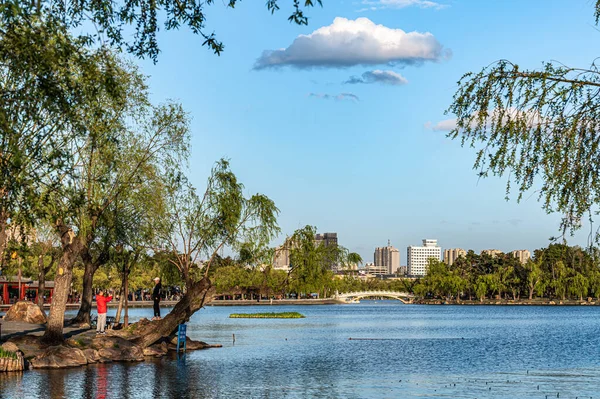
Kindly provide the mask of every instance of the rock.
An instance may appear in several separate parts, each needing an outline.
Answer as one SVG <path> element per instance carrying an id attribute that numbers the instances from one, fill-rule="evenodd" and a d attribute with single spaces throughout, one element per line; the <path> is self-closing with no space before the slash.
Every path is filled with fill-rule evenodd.
<path id="1" fill-rule="evenodd" d="M 88 362 L 84 353 L 81 349 L 69 347 L 61 345 L 51 346 L 46 349 L 39 355 L 34 358 L 30 361 L 32 368 L 65 368 L 86 365 Z"/>
<path id="2" fill-rule="evenodd" d="M 145 357 L 146 356 L 160 357 L 164 355 L 168 352 L 168 346 L 166 342 L 162 342 L 159 344 L 155 344 L 143 349 L 143 353 Z"/>
<path id="3" fill-rule="evenodd" d="M 100 362 L 101 358 L 97 351 L 93 349 L 84 349 L 83 352 L 89 364 L 94 363 Z"/>
<path id="4" fill-rule="evenodd" d="M 35 357 L 39 355 L 44 351 L 44 347 L 40 344 L 40 337 L 35 336 L 31 335 L 25 335 L 23 336 L 18 336 L 11 338 L 8 342 L 16 345 L 21 352 L 23 352 L 25 358 L 30 359 Z"/>
<path id="5" fill-rule="evenodd" d="M 92 342 L 92 348 L 97 350 L 98 354 L 101 357 L 100 361 L 144 361 L 144 353 L 140 347 L 125 339 L 118 336 L 109 336 L 103 335 L 101 336 L 97 336 Z"/>
<path id="6" fill-rule="evenodd" d="M 5 321 L 21 321 L 33 324 L 43 324 L 47 322 L 46 317 L 37 305 L 31 302 L 25 301 L 19 301 L 9 308 L 4 318 Z"/>
<path id="7" fill-rule="evenodd" d="M 201 341 L 197 341 L 193 340 L 186 336 L 186 350 L 197 350 L 211 348 L 219 348 L 223 346 L 219 344 L 211 345 Z M 177 348 L 177 336 L 171 338 L 169 346 L 169 350 L 175 351 Z M 181 350 L 181 345 L 180 348 Z"/>

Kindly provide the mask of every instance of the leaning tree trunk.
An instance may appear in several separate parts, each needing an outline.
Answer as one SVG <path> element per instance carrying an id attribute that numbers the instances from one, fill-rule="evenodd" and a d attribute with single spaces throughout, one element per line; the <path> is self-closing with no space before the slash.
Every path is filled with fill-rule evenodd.
<path id="1" fill-rule="evenodd" d="M 54 293 L 51 304 L 46 330 L 41 341 L 48 344 L 59 343 L 64 340 L 63 332 L 65 311 L 72 280 L 73 268 L 75 262 L 80 255 L 83 247 L 81 241 L 71 229 L 61 224 L 58 228 L 61 235 L 62 255 L 56 271 Z"/>
<path id="2" fill-rule="evenodd" d="M 167 316 L 160 320 L 150 322 L 150 323 L 137 329 L 135 333 L 138 337 L 135 340 L 137 344 L 145 348 L 153 344 L 162 338 L 168 337 L 175 332 L 179 324 L 188 321 L 193 314 L 212 299 L 213 287 L 207 276 L 199 281 L 188 285 L 187 291 Z"/>
<path id="3" fill-rule="evenodd" d="M 81 298 L 81 304 L 77 315 L 73 320 L 73 324 L 86 325 L 90 325 L 91 321 L 91 315 L 93 295 L 93 277 L 99 266 L 93 262 L 88 253 L 87 256 L 83 256 L 84 265 L 83 288 Z"/>

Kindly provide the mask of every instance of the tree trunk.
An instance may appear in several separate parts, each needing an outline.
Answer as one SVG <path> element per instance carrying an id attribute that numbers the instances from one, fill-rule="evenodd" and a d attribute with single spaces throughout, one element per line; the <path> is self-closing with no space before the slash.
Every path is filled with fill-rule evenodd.
<path id="1" fill-rule="evenodd" d="M 62 255 L 57 268 L 55 280 L 54 294 L 52 300 L 46 330 L 41 341 L 47 344 L 59 343 L 64 340 L 63 332 L 65 311 L 72 280 L 73 266 L 75 262 L 81 254 L 83 247 L 81 241 L 73 231 L 59 221 L 57 224 L 58 230 L 61 237 Z"/>
<path id="2" fill-rule="evenodd" d="M 124 304 L 125 309 L 124 314 L 124 320 L 123 325 L 125 328 L 128 327 L 129 322 L 128 313 L 128 294 L 129 296 L 128 284 L 129 266 L 127 263 L 127 268 L 124 273 L 124 285 L 123 290 Z"/>
<path id="3" fill-rule="evenodd" d="M 89 325 L 91 321 L 91 315 L 93 296 L 93 277 L 98 267 L 89 259 L 85 259 L 84 262 L 83 288 L 81 298 L 81 304 L 77 316 L 73 320 L 73 324 Z"/>
<path id="4" fill-rule="evenodd" d="M 119 305 L 118 305 L 115 317 L 115 324 L 120 324 L 121 314 L 123 307 L 123 301 L 124 303 L 123 296 L 123 285 L 122 285 L 119 292 Z"/>
<path id="5" fill-rule="evenodd" d="M 73 324 L 87 325 L 91 325 L 91 316 L 93 296 L 93 277 L 98 269 L 108 258 L 103 252 L 95 262 L 93 259 L 88 248 L 84 248 L 81 255 L 84 265 L 83 286 L 81 298 L 81 304 L 77 315 L 73 320 Z"/>
<path id="6" fill-rule="evenodd" d="M 44 306 L 45 281 L 46 271 L 44 265 L 44 255 L 39 255 L 38 260 L 38 289 L 37 302 L 38 306 L 43 314 L 45 315 Z"/>
<path id="7" fill-rule="evenodd" d="M 135 333 L 138 337 L 135 342 L 145 348 L 153 344 L 162 338 L 167 337 L 174 333 L 180 324 L 189 320 L 192 315 L 212 299 L 213 287 L 207 276 L 199 281 L 189 285 L 187 291 L 167 316 L 160 320 L 150 322 L 150 323 L 137 329 Z"/>
<path id="8" fill-rule="evenodd" d="M 4 258 L 5 260 L 4 251 L 5 251 L 8 239 L 6 230 L 7 226 L 7 220 L 8 218 L 6 213 L 3 209 L 0 213 L 0 269 L 4 264 Z"/>

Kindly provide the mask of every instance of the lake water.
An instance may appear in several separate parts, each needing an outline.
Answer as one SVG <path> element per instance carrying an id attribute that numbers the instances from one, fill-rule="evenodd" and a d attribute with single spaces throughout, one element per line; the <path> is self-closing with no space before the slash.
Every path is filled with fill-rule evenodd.
<path id="1" fill-rule="evenodd" d="M 557 398 L 600 398 L 600 307 L 433 306 L 403 305 L 396 301 L 363 301 L 352 305 L 309 306 L 208 307 L 195 314 L 188 326 L 188 334 L 191 338 L 222 344 L 223 348 L 192 352 L 180 358 L 173 356 L 140 363 L 93 365 L 81 368 L 55 371 L 35 370 L 18 375 L 0 375 L 0 398 L 324 398 Z M 297 311 L 305 315 L 304 319 L 269 320 L 263 319 L 228 319 L 229 313 Z M 151 309 L 132 309 L 133 319 L 151 315 Z"/>

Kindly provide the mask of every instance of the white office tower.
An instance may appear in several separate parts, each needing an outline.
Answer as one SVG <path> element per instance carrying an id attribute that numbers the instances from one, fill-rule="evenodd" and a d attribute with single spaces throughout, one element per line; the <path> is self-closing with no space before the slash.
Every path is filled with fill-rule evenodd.
<path id="1" fill-rule="evenodd" d="M 431 257 L 441 262 L 441 249 L 437 244 L 437 240 L 431 239 L 423 239 L 423 246 L 409 246 L 407 249 L 407 258 L 408 276 L 425 276 L 427 272 L 428 261 Z"/>

